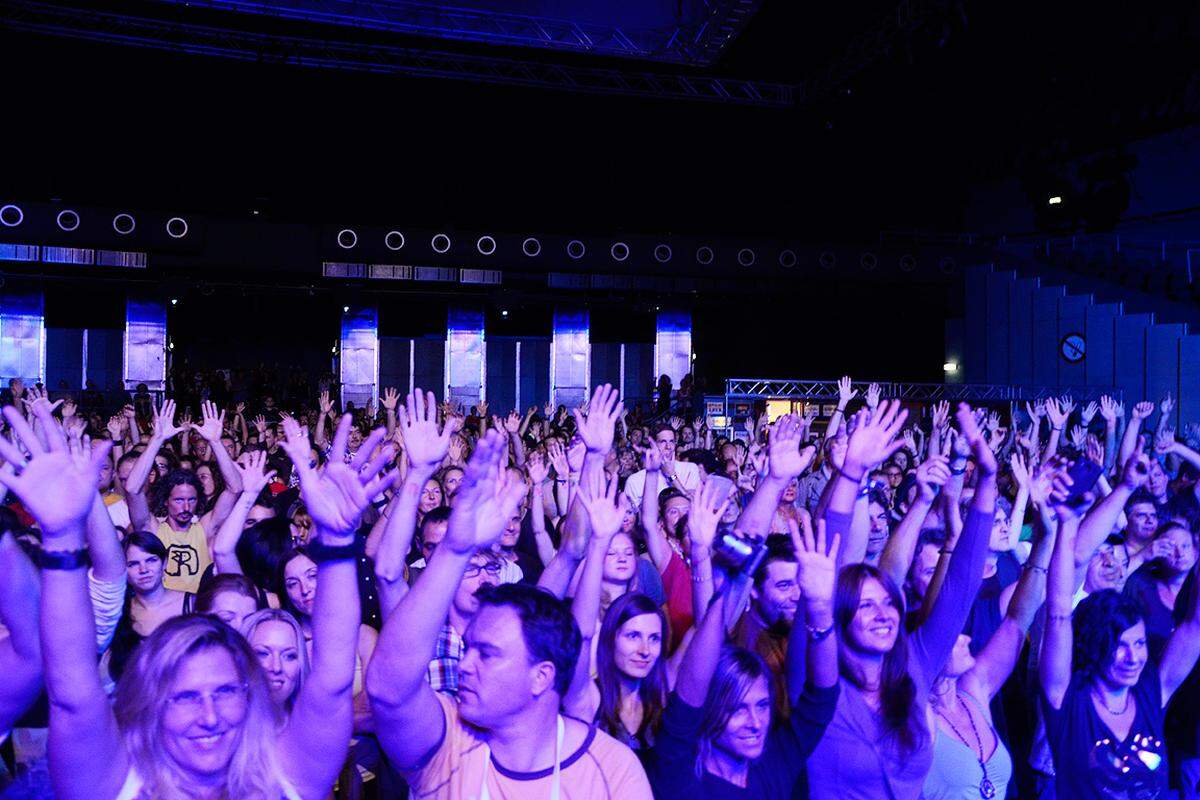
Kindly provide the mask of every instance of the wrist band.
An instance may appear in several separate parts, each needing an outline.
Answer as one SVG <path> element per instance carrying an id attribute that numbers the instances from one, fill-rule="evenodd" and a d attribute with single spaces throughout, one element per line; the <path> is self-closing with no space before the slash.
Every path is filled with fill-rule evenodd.
<path id="1" fill-rule="evenodd" d="M 701 584 L 709 582 L 712 580 L 712 574 L 702 577 L 696 574 L 692 574 L 692 582 L 696 584 Z"/>
<path id="2" fill-rule="evenodd" d="M 965 473 L 968 462 L 969 461 L 964 459 L 962 462 L 962 466 L 957 468 L 951 464 L 950 467 L 950 473 L 953 475 L 962 475 Z"/>
<path id="3" fill-rule="evenodd" d="M 1049 621 L 1058 622 L 1072 622 L 1072 614 L 1048 614 Z"/>
<path id="4" fill-rule="evenodd" d="M 814 643 L 818 643 L 829 637 L 835 628 L 832 624 L 824 628 L 816 628 L 811 625 L 805 625 L 810 639 Z"/>
<path id="5" fill-rule="evenodd" d="M 1034 564 L 1030 562 L 1025 565 L 1025 568 L 1044 574 L 1048 574 L 1048 568 L 1039 566 Z"/>
<path id="6" fill-rule="evenodd" d="M 86 548 L 68 551 L 46 550 L 40 548 L 34 551 L 35 558 L 38 568 L 46 570 L 53 570 L 70 571 L 90 566 L 91 562 L 89 553 Z"/>
<path id="7" fill-rule="evenodd" d="M 844 478 L 853 482 L 857 484 L 861 484 L 866 473 L 865 472 L 857 477 L 852 476 L 847 473 L 843 471 L 839 471 L 838 474 L 839 477 Z"/>
<path id="8" fill-rule="evenodd" d="M 328 562 L 354 560 L 359 556 L 359 548 L 357 540 L 349 543 L 340 545 L 328 545 L 319 539 L 309 544 L 306 552 L 313 562 L 319 564 Z"/>
<path id="9" fill-rule="evenodd" d="M 942 547 L 939 551 L 940 554 L 948 555 L 953 554 L 954 550 L 953 548 Z"/>

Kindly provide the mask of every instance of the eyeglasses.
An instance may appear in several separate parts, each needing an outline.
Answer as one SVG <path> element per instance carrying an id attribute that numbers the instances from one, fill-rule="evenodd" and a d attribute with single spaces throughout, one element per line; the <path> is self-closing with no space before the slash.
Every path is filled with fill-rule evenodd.
<path id="1" fill-rule="evenodd" d="M 464 573 L 464 577 L 469 578 L 477 577 L 481 571 L 486 572 L 489 577 L 498 578 L 501 572 L 501 565 L 496 563 L 489 563 L 483 566 L 474 564 L 468 565 Z"/>
<path id="2" fill-rule="evenodd" d="M 211 698 L 215 707 L 222 711 L 236 708 L 244 701 L 248 691 L 248 683 L 229 684 L 218 687 L 210 693 L 195 691 L 184 691 L 173 694 L 168 699 L 168 704 L 175 709 L 188 712 L 197 712 L 203 708 L 206 696 Z"/>

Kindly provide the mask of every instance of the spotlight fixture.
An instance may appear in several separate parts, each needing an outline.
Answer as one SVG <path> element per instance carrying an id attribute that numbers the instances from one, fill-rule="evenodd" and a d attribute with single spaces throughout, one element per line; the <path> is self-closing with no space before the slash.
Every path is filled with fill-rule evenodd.
<path id="1" fill-rule="evenodd" d="M 1049 197 L 1048 202 L 1049 205 L 1059 205 L 1063 203 L 1063 199 L 1060 195 L 1054 195 Z"/>
<path id="2" fill-rule="evenodd" d="M 24 218 L 22 209 L 14 204 L 7 204 L 0 208 L 0 223 L 7 227 L 15 227 L 21 224 Z"/>
<path id="3" fill-rule="evenodd" d="M 709 246 L 702 246 L 697 249 L 695 256 L 697 263 L 704 265 L 708 265 L 712 263 L 715 257 L 714 249 Z"/>
<path id="4" fill-rule="evenodd" d="M 509 313 L 507 309 L 503 309 L 505 310 L 501 310 L 501 316 L 505 318 L 509 317 Z"/>
<path id="5" fill-rule="evenodd" d="M 958 372 L 959 366 L 957 362 L 953 361 L 946 361 L 943 366 L 945 374 L 955 374 Z"/>
<path id="6" fill-rule="evenodd" d="M 833 251 L 827 250 L 821 253 L 818 260 L 821 267 L 827 270 L 833 269 L 837 263 L 837 259 L 836 255 Z"/>
<path id="7" fill-rule="evenodd" d="M 860 266 L 865 271 L 874 271 L 878 264 L 877 256 L 871 252 L 864 252 L 860 257 Z"/>
<path id="8" fill-rule="evenodd" d="M 494 238 L 488 235 L 484 235 L 479 238 L 476 243 L 477 251 L 482 255 L 488 256 L 493 254 L 496 249 L 496 242 Z"/>
<path id="9" fill-rule="evenodd" d="M 436 234 L 431 241 L 431 246 L 434 251 L 439 254 L 445 254 L 451 247 L 451 239 L 445 234 Z"/>
<path id="10" fill-rule="evenodd" d="M 343 309 L 343 313 L 349 313 L 350 309 L 350 306 L 344 304 Z"/>
<path id="11" fill-rule="evenodd" d="M 586 248 L 583 242 L 579 240 L 572 240 L 568 242 L 566 249 L 568 256 L 574 260 L 579 260 L 586 254 Z"/>
<path id="12" fill-rule="evenodd" d="M 661 243 L 656 246 L 653 251 L 654 257 L 659 263 L 666 263 L 670 261 L 673 255 L 672 247 L 665 243 Z"/>
<path id="13" fill-rule="evenodd" d="M 737 259 L 739 264 L 744 267 L 752 266 L 756 261 L 756 252 L 749 248 L 742 248 L 737 255 Z"/>
<path id="14" fill-rule="evenodd" d="M 789 269 L 796 267 L 798 262 L 798 257 L 795 251 L 789 249 L 781 251 L 778 257 L 779 265 L 784 268 Z"/>
<path id="15" fill-rule="evenodd" d="M 76 230 L 81 222 L 78 213 L 70 209 L 64 209 L 59 212 L 56 217 L 56 224 L 63 232 L 70 232 Z"/>
<path id="16" fill-rule="evenodd" d="M 902 272 L 909 273 L 916 269 L 917 263 L 916 257 L 911 254 L 903 254 L 899 261 L 899 267 Z"/>
<path id="17" fill-rule="evenodd" d="M 170 299 L 170 303 L 173 307 L 174 306 L 178 304 L 178 299 L 176 298 L 172 298 Z"/>
<path id="18" fill-rule="evenodd" d="M 400 231 L 392 230 L 385 234 L 384 241 L 385 247 L 393 251 L 397 251 L 403 248 L 405 244 L 405 237 Z"/>
<path id="19" fill-rule="evenodd" d="M 166 224 L 166 231 L 169 236 L 174 239 L 179 239 L 186 236 L 189 228 L 186 220 L 181 217 L 171 217 Z"/>
<path id="20" fill-rule="evenodd" d="M 135 230 L 136 224 L 135 220 L 131 214 L 122 212 L 113 217 L 112 228 L 120 235 L 129 235 Z"/>
<path id="21" fill-rule="evenodd" d="M 340 230 L 337 235 L 336 239 L 339 246 L 344 249 L 353 249 L 357 244 L 357 233 L 353 230 L 348 228 Z"/>
<path id="22" fill-rule="evenodd" d="M 615 242 L 610 249 L 610 254 L 615 261 L 623 262 L 629 257 L 629 246 L 623 242 Z"/>
<path id="23" fill-rule="evenodd" d="M 531 237 L 524 239 L 522 245 L 522 252 L 528 257 L 535 257 L 539 255 L 541 250 L 541 245 L 538 239 Z"/>

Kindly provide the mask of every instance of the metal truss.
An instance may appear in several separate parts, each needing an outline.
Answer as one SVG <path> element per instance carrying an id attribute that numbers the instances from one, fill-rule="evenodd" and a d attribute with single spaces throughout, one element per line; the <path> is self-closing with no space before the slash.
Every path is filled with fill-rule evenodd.
<path id="1" fill-rule="evenodd" d="M 19 31 L 270 64 L 291 65 L 549 88 L 577 92 L 705 101 L 755 106 L 790 107 L 793 99 L 793 86 L 745 80 L 582 67 L 398 47 L 331 42 L 315 39 L 267 34 L 110 13 L 24 0 L 5 0 L 0 3 L 0 27 Z"/>
<path id="2" fill-rule="evenodd" d="M 761 0 L 724 0 L 705 3 L 706 13 L 698 24 L 665 26 L 661 28 L 639 28 L 583 23 L 570 20 L 397 0 L 279 0 L 267 3 L 250 0 L 157 0 L 165 4 L 206 8 L 366 29 L 510 46 L 534 47 L 609 56 L 626 57 L 697 66 L 711 66 L 761 5 Z"/>
<path id="3" fill-rule="evenodd" d="M 884 398 L 892 398 L 910 402 L 930 402 L 958 400 L 976 402 L 1021 402 L 1056 397 L 1066 394 L 1083 401 L 1098 400 L 1103 394 L 1121 400 L 1122 390 L 1111 387 L 1020 386 L 996 384 L 945 384 L 902 382 L 878 382 Z M 839 395 L 836 381 L 760 379 L 735 378 L 726 381 L 726 398 L 817 400 L 836 400 Z M 852 383 L 860 396 L 864 395 L 870 382 Z"/>

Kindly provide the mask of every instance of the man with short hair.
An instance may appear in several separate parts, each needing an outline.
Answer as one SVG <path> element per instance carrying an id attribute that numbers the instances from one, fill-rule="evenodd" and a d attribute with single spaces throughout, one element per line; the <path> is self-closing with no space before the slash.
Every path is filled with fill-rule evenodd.
<path id="1" fill-rule="evenodd" d="M 643 769 L 631 750 L 591 725 L 561 716 L 560 707 L 580 656 L 581 636 L 567 606 L 545 590 L 516 583 L 487 589 L 479 594 L 479 607 L 466 629 L 457 700 L 433 691 L 426 679 L 438 634 L 476 552 L 492 548 L 520 503 L 526 488 L 498 469 L 505 442 L 497 431 L 489 431 L 479 442 L 467 468 L 446 534 L 420 580 L 399 602 L 385 624 L 366 676 L 379 738 L 391 761 L 403 772 L 415 796 L 444 799 L 474 797 L 557 797 L 563 800 L 650 800 L 651 792 Z"/>
<path id="2" fill-rule="evenodd" d="M 655 432 L 652 446 L 657 447 L 661 456 L 660 475 L 666 486 L 659 485 L 659 489 L 671 488 L 690 498 L 701 483 L 701 471 L 699 466 L 689 462 L 676 460 L 676 447 L 677 439 L 675 430 L 669 426 L 662 426 Z M 624 490 L 635 508 L 640 508 L 646 477 L 646 470 L 642 469 L 629 476 L 626 481 Z"/>
<path id="3" fill-rule="evenodd" d="M 771 534 L 766 541 L 767 552 L 754 574 L 750 594 L 750 606 L 739 620 L 732 634 L 733 642 L 762 656 L 772 673 L 775 686 L 774 703 L 776 712 L 785 720 L 789 712 L 786 669 L 788 639 L 800 600 L 800 590 L 797 578 L 798 565 L 793 546 L 787 535 Z"/>

